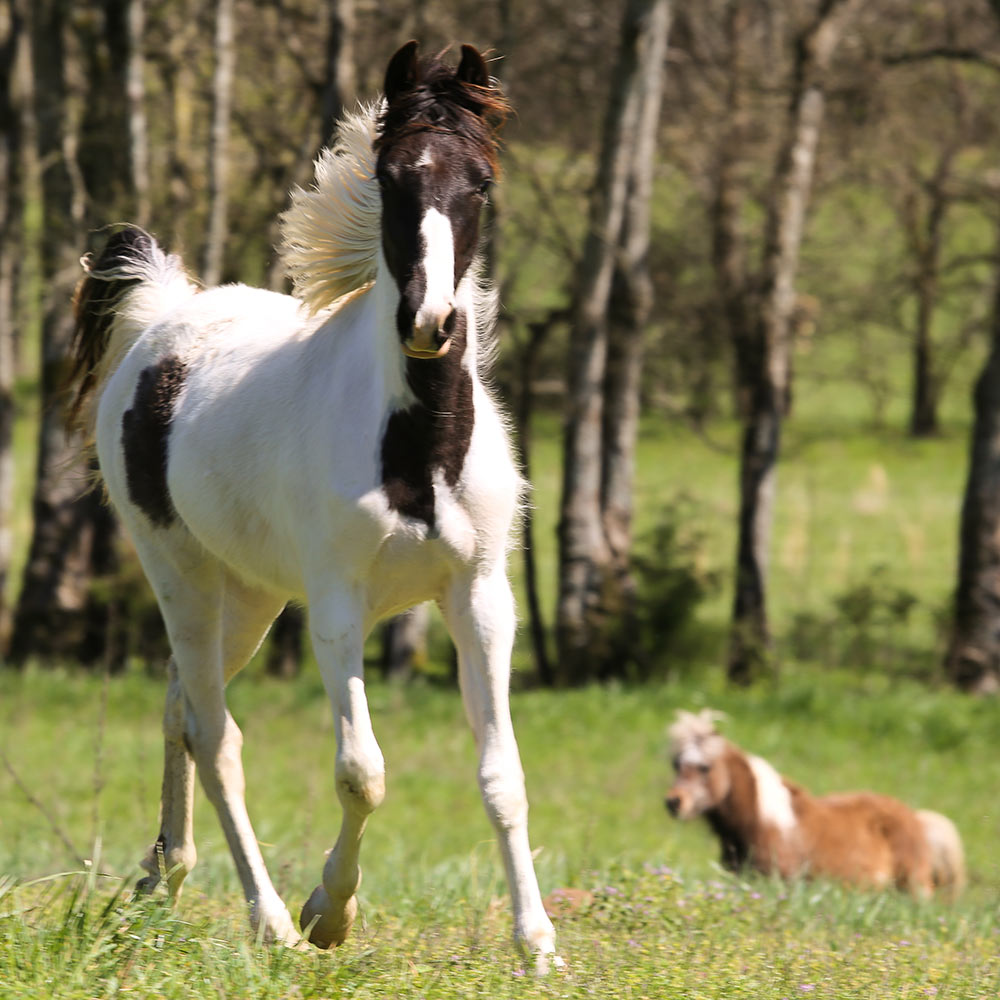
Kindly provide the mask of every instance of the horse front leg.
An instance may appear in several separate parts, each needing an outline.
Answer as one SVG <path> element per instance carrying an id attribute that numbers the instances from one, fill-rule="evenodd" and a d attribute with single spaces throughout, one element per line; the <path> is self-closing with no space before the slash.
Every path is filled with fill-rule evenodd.
<path id="1" fill-rule="evenodd" d="M 441 602 L 442 612 L 458 650 L 460 683 L 465 707 L 479 750 L 478 780 L 486 811 L 496 831 L 512 900 L 515 939 L 520 947 L 534 955 L 538 972 L 545 972 L 551 964 L 562 965 L 555 953 L 554 929 L 544 910 L 531 855 L 527 824 L 528 806 L 523 772 L 509 710 L 510 657 L 514 638 L 515 618 L 513 599 L 503 567 L 498 565 L 490 575 L 455 582 Z"/>
<path id="2" fill-rule="evenodd" d="M 343 813 L 338 839 L 324 866 L 321 885 L 317 886 L 303 907 L 299 923 L 311 942 L 321 948 L 335 947 L 345 940 L 357 915 L 357 892 L 361 883 L 360 846 L 368 818 L 385 797 L 385 763 L 372 729 L 364 686 L 363 669 L 362 609 L 359 601 L 339 597 L 312 603 L 310 621 L 312 639 L 325 687 L 332 706 L 336 738 L 335 785 Z"/>

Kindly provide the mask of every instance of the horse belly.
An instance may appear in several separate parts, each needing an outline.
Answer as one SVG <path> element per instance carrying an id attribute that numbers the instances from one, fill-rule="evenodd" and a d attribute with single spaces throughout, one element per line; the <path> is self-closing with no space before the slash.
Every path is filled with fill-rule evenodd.
<path id="1" fill-rule="evenodd" d="M 450 562 L 436 545 L 424 543 L 410 546 L 395 543 L 382 550 L 376 560 L 366 587 L 368 625 L 429 600 L 435 600 L 442 595 L 453 572 Z"/>
<path id="2" fill-rule="evenodd" d="M 817 813 L 812 822 L 811 868 L 814 872 L 855 885 L 879 889 L 893 885 L 896 863 L 892 845 L 886 833 L 886 823 L 891 821 L 869 796 L 843 794 L 817 800 Z"/>

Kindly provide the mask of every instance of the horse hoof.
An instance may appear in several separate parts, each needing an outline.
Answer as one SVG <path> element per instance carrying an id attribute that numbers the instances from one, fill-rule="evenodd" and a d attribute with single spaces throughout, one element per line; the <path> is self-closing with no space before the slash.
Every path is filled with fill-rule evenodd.
<path id="1" fill-rule="evenodd" d="M 141 895 L 148 895 L 154 891 L 160 881 L 159 876 L 148 875 L 138 879 L 135 885 L 135 892 Z"/>
<path id="2" fill-rule="evenodd" d="M 324 888 L 320 886 L 315 889 L 303 907 L 300 918 L 300 926 L 312 944 L 321 949 L 329 949 L 341 945 L 348 935 L 354 922 L 358 908 L 356 896 L 352 895 L 342 904 L 336 904 L 332 901 Z"/>

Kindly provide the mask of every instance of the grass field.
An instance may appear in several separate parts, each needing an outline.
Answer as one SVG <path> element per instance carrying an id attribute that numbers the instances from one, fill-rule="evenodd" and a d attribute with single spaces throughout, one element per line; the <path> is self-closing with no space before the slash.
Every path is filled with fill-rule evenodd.
<path id="1" fill-rule="evenodd" d="M 580 886 L 597 892 L 595 908 L 557 928 L 569 972 L 531 982 L 510 943 L 510 920 L 497 853 L 476 793 L 474 751 L 456 694 L 423 683 L 406 690 L 377 684 L 371 690 L 373 718 L 388 763 L 389 795 L 369 827 L 363 854 L 362 921 L 347 944 L 333 955 L 262 950 L 249 941 L 238 884 L 215 817 L 199 793 L 196 809 L 199 861 L 178 908 L 127 897 L 140 854 L 155 833 L 160 755 L 159 689 L 139 675 L 104 686 L 99 679 L 35 671 L 23 676 L 0 675 L 4 750 L 35 805 L 7 772 L 0 776 L 0 996 L 501 996 L 654 996 L 995 997 L 1000 986 L 1000 810 L 997 806 L 998 706 L 909 682 L 844 675 L 794 678 L 746 693 L 729 692 L 713 681 L 516 694 L 513 706 L 532 803 L 532 838 L 542 887 Z M 870 896 L 823 884 L 786 887 L 759 878 L 737 879 L 716 868 L 714 845 L 701 824 L 675 824 L 661 806 L 665 784 L 664 727 L 677 707 L 707 704 L 730 712 L 730 735 L 817 791 L 870 786 L 954 816 L 966 839 L 972 883 L 960 904 L 916 904 L 895 895 Z M 311 890 L 339 822 L 331 774 L 332 730 L 321 686 L 312 675 L 293 685 L 248 675 L 232 688 L 232 708 L 244 731 L 249 804 L 275 883 L 294 912 Z M 61 840 L 60 831 L 93 867 L 87 875 Z"/>

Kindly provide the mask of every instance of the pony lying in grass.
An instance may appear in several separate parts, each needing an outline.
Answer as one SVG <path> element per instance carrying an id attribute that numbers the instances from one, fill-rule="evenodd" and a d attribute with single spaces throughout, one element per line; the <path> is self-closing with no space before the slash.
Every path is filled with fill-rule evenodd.
<path id="1" fill-rule="evenodd" d="M 93 436 L 106 488 L 131 536 L 162 611 L 172 650 L 164 723 L 165 757 L 159 837 L 144 860 L 146 891 L 164 879 L 175 897 L 196 860 L 191 804 L 196 766 L 228 840 L 258 935 L 293 944 L 299 936 L 269 877 L 245 805 L 240 732 L 225 704 L 225 685 L 248 661 L 287 599 L 309 603 L 311 640 L 333 711 L 336 753 L 320 748 L 306 766 L 329 768 L 343 811 L 341 830 L 299 923 L 312 942 L 325 948 L 342 943 L 356 917 L 362 832 L 385 793 L 385 767 L 367 706 L 362 661 L 364 639 L 377 620 L 429 599 L 437 600 L 458 650 L 461 693 L 479 750 L 478 779 L 486 811 L 495 826 L 512 898 L 515 938 L 545 966 L 554 949 L 553 927 L 543 908 L 529 847 L 524 779 L 509 712 L 508 686 L 515 617 L 504 561 L 523 489 L 502 417 L 484 381 L 494 314 L 491 296 L 478 285 L 476 264 L 481 210 L 498 169 L 496 133 L 508 109 L 477 50 L 465 45 L 457 68 L 418 58 L 416 41 L 398 50 L 386 69 L 384 102 L 342 123 L 336 145 L 317 160 L 315 188 L 296 192 L 284 222 L 284 260 L 296 287 L 292 297 L 239 285 L 200 290 L 147 233 L 126 226 L 91 260 L 76 299 L 75 415 Z"/>
<path id="2" fill-rule="evenodd" d="M 873 889 L 894 886 L 926 899 L 935 888 L 954 898 L 965 881 L 962 844 L 954 824 L 940 813 L 914 810 L 898 800 L 870 792 L 846 793 L 817 797 L 778 774 L 771 764 L 738 748 L 718 733 L 714 724 L 720 714 L 706 709 L 697 714 L 681 711 L 669 732 L 676 780 L 666 796 L 665 806 L 676 818 L 687 819 L 704 816 L 720 841 L 722 865 L 734 872 L 746 866 L 783 877 L 822 876 Z"/>

